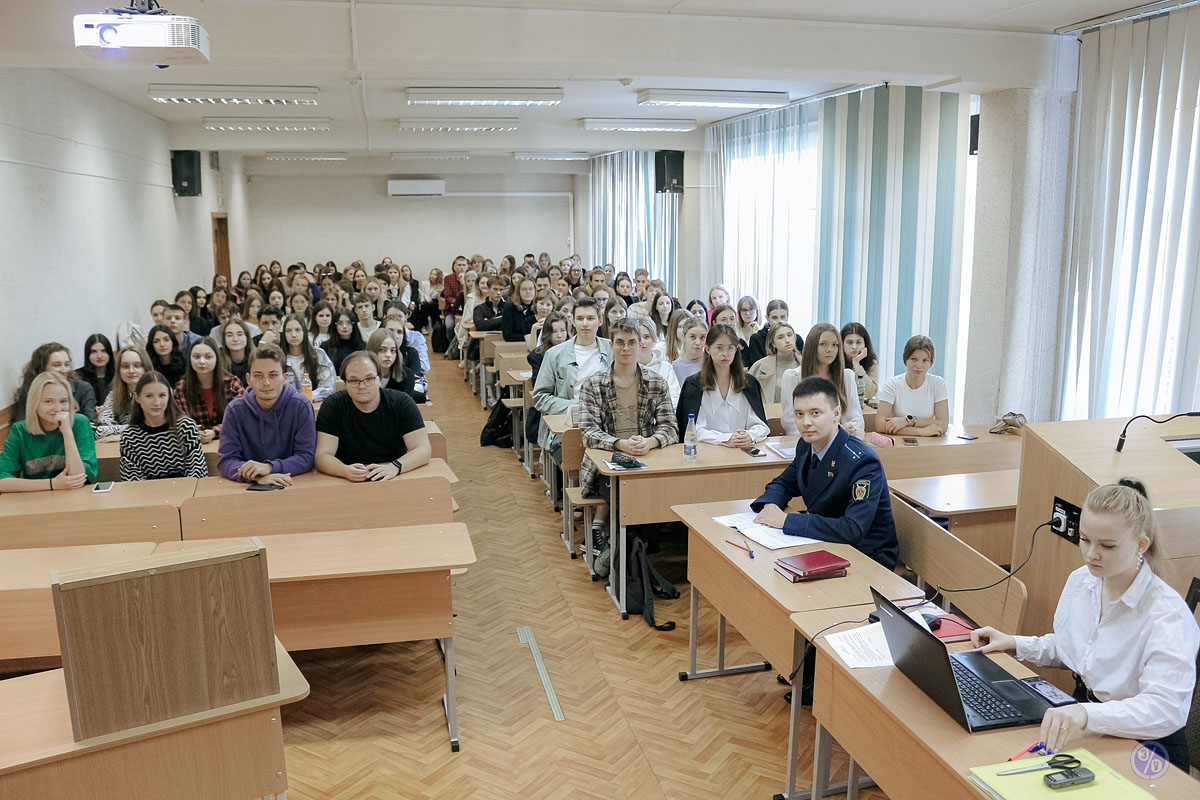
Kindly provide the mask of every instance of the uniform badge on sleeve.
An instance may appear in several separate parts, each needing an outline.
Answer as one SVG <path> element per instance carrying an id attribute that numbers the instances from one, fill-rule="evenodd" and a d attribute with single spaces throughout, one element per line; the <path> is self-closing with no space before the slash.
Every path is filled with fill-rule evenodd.
<path id="1" fill-rule="evenodd" d="M 854 501 L 861 501 L 869 498 L 870 486 L 870 480 L 866 479 L 862 479 L 855 482 L 852 487 L 852 496 Z"/>

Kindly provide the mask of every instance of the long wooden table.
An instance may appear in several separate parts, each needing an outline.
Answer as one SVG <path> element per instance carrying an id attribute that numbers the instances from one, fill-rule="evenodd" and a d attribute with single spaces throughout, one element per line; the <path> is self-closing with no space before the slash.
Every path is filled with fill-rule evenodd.
<path id="1" fill-rule="evenodd" d="M 1029 726 L 969 734 L 895 667 L 850 669 L 820 635 L 815 640 L 817 651 L 813 712 L 818 724 L 813 783 L 814 794 L 828 785 L 828 751 L 835 739 L 892 800 L 925 800 L 929 798 L 969 798 L 983 796 L 968 780 L 969 768 L 1001 762 L 1037 738 L 1037 727 Z M 1086 748 L 1126 777 L 1159 798 L 1189 800 L 1197 796 L 1198 784 L 1175 767 L 1151 783 L 1134 774 L 1131 756 L 1135 741 L 1086 733 L 1071 745 Z M 851 610 L 841 609 L 801 612 L 792 618 L 798 632 L 812 634 L 844 619 L 861 619 L 873 605 Z M 992 657 L 1017 678 L 1035 674 L 1006 654 Z M 949 646 L 952 651 L 969 649 L 969 642 Z M 839 631 L 854 627 L 847 625 L 834 629 Z"/>
<path id="2" fill-rule="evenodd" d="M 1011 559 L 1018 489 L 1019 469 L 888 480 L 888 486 L 892 492 L 924 510 L 929 516 L 944 516 L 948 518 L 950 531 L 997 564 L 1009 564 Z"/>
<path id="3" fill-rule="evenodd" d="M 74 742 L 63 671 L 53 670 L 0 681 L 0 800 L 32 800 L 36 798 L 72 798 L 76 800 L 161 800 L 164 796 L 180 800 L 238 800 L 282 797 L 288 786 L 283 746 L 280 706 L 307 697 L 309 686 L 282 645 L 275 641 L 280 691 L 275 695 L 91 739 Z"/>
<path id="4" fill-rule="evenodd" d="M 791 621 L 791 615 L 801 610 L 841 608 L 861 603 L 872 585 L 893 600 L 902 601 L 923 597 L 922 590 L 848 545 L 821 542 L 772 551 L 752 544 L 756 556 L 752 559 L 745 551 L 725 543 L 727 539 L 742 540 L 737 533 L 715 522 L 712 517 L 749 511 L 749 500 L 676 505 L 672 510 L 688 527 L 688 577 L 690 585 L 689 644 L 689 670 L 678 673 L 681 681 L 769 670 L 774 666 L 789 675 L 800 666 L 804 641 Z M 846 577 L 793 584 L 774 571 L 774 562 L 777 558 L 823 549 L 852 562 Z M 698 604 L 701 593 L 718 611 L 717 668 L 697 670 Z M 767 660 L 734 666 L 725 665 L 725 627 L 727 619 Z M 796 800 L 810 796 L 796 790 L 796 760 L 799 744 L 799 729 L 794 718 L 789 731 L 789 751 L 784 797 Z M 799 697 L 794 695 L 793 708 L 800 707 Z"/>

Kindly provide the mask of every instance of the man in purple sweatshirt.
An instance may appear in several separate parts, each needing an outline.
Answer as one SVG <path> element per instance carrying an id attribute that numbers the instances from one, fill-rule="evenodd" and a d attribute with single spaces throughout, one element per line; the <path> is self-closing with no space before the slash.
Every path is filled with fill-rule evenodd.
<path id="1" fill-rule="evenodd" d="M 258 345 L 250 356 L 246 376 L 249 389 L 226 407 L 219 450 L 219 470 L 225 478 L 242 482 L 292 486 L 292 476 L 313 470 L 316 441 L 315 416 L 311 402 L 290 386 L 287 380 L 286 356 L 277 345 Z"/>

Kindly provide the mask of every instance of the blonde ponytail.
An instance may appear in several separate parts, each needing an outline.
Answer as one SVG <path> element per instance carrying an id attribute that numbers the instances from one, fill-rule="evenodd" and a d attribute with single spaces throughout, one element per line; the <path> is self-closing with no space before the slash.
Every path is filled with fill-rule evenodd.
<path id="1" fill-rule="evenodd" d="M 1090 512 L 1114 515 L 1122 519 L 1137 538 L 1146 537 L 1149 543 L 1142 555 L 1155 574 L 1163 575 L 1164 560 L 1159 545 L 1159 530 L 1145 485 L 1139 480 L 1132 478 L 1121 478 L 1117 483 L 1097 487 L 1090 492 L 1085 501 L 1084 508 Z"/>

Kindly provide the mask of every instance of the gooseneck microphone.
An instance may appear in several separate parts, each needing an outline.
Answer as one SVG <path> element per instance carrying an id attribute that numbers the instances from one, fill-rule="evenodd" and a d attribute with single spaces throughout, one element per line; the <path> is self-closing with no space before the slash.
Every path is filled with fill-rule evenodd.
<path id="1" fill-rule="evenodd" d="M 1119 437 L 1115 448 L 1116 452 L 1121 453 L 1125 443 L 1129 426 L 1135 421 L 1139 419 L 1145 419 L 1158 424 L 1164 424 L 1180 417 L 1186 416 L 1195 417 L 1200 417 L 1200 411 L 1190 411 L 1176 414 L 1161 420 L 1148 415 L 1138 415 L 1131 418 L 1125 425 Z"/>

